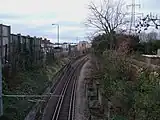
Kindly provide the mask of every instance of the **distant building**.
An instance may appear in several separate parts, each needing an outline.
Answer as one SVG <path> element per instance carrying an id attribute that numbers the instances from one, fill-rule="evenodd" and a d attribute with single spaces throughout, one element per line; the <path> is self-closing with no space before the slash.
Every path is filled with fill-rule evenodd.
<path id="1" fill-rule="evenodd" d="M 62 43 L 62 47 L 63 51 L 68 51 L 69 49 L 69 43 Z"/>
<path id="2" fill-rule="evenodd" d="M 91 45 L 89 42 L 85 41 L 80 41 L 77 45 L 77 50 L 83 52 L 85 52 L 89 47 L 90 49 Z"/>
<path id="3" fill-rule="evenodd" d="M 41 45 L 42 51 L 46 54 L 48 52 L 52 51 L 53 53 L 54 45 L 54 44 L 49 41 L 51 40 L 44 39 L 43 41 L 42 39 Z"/>

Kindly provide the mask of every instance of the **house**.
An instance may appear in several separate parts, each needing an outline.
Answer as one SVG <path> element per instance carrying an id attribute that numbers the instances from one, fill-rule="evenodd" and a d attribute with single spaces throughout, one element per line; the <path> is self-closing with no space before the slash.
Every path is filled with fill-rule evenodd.
<path id="1" fill-rule="evenodd" d="M 67 52 L 69 49 L 69 43 L 64 42 L 63 44 L 62 42 L 62 47 L 63 51 Z"/>
<path id="2" fill-rule="evenodd" d="M 55 52 L 60 52 L 64 49 L 62 49 L 62 45 L 59 43 L 54 43 L 54 52 L 57 53 Z"/>
<path id="3" fill-rule="evenodd" d="M 91 44 L 86 41 L 80 41 L 77 45 L 77 50 L 83 53 L 86 52 L 87 49 L 91 47 Z"/>
<path id="4" fill-rule="evenodd" d="M 54 44 L 49 41 L 51 40 L 44 39 L 43 41 L 42 39 L 41 46 L 42 50 L 44 53 L 45 54 L 48 52 L 53 52 L 54 50 Z"/>

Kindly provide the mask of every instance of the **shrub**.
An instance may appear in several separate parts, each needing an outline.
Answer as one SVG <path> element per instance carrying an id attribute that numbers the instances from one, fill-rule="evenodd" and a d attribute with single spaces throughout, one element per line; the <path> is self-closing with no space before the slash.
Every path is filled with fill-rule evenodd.
<path id="1" fill-rule="evenodd" d="M 114 107 L 115 106 L 121 107 L 121 111 L 113 114 L 125 116 L 130 120 L 158 120 L 160 117 L 160 76 L 158 72 L 154 72 L 147 69 L 143 70 L 141 67 L 138 71 L 133 70 L 133 69 L 128 61 L 127 56 L 123 54 L 119 53 L 115 52 L 117 51 L 105 51 L 103 54 L 104 65 L 103 78 L 101 82 L 102 82 L 102 86 L 104 91 L 104 94 L 106 98 L 111 100 L 111 101 Z"/>
<path id="2" fill-rule="evenodd" d="M 141 120 L 145 119 L 146 120 L 158 120 L 160 117 L 160 84 L 160 78 L 158 73 L 157 72 L 153 72 L 146 70 L 142 71 L 139 74 L 138 80 L 136 84 L 136 90 L 134 92 L 134 96 L 135 104 L 134 102 L 135 115 L 136 119 Z"/>

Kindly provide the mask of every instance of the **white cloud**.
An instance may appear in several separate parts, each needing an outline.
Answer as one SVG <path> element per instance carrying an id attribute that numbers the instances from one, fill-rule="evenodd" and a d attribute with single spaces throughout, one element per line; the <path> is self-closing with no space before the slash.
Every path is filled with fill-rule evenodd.
<path id="1" fill-rule="evenodd" d="M 1 0 L 0 6 L 0 23 L 11 25 L 12 29 L 14 33 L 21 32 L 24 34 L 29 34 L 31 33 L 40 36 L 47 36 L 49 37 L 54 35 L 55 37 L 56 32 L 56 28 L 52 28 L 54 27 L 50 25 L 53 23 L 59 23 L 60 25 L 60 30 L 62 34 L 60 34 L 64 37 L 65 37 L 63 33 L 67 33 L 72 35 L 74 39 L 75 38 L 79 36 L 85 36 L 85 30 L 86 30 L 82 24 L 87 16 L 88 12 L 87 6 L 91 0 L 6 0 Z M 140 1 L 143 2 L 142 11 L 150 11 L 153 7 L 148 10 L 145 6 L 149 5 L 150 1 L 146 0 L 146 2 Z M 74 25 L 67 25 L 67 22 L 73 23 L 77 23 Z M 99 0 L 92 0 L 96 2 L 96 3 L 101 1 Z M 10 17 L 4 17 L 4 15 L 10 15 Z M 125 0 L 128 4 L 131 1 Z M 154 1 L 153 4 L 157 0 L 151 0 Z M 156 9 L 153 10 L 156 11 Z M 40 32 L 37 31 L 39 30 Z"/>
<path id="2" fill-rule="evenodd" d="M 53 5 L 49 3 L 51 2 L 50 0 L 46 0 L 46 3 L 45 0 L 3 0 L 2 2 L 1 0 L 1 5 L 0 9 L 6 12 L 6 13 L 19 14 L 19 15 L 36 14 L 42 12 L 42 13 L 45 12 L 49 12 L 51 9 L 51 5 Z"/>
<path id="3" fill-rule="evenodd" d="M 53 34 L 56 34 L 56 30 L 54 30 L 53 26 L 50 25 L 53 23 L 60 23 L 60 28 L 61 32 L 70 32 L 74 36 L 83 31 L 85 36 L 85 32 L 81 23 L 85 20 L 87 13 L 87 7 L 88 1 L 84 0 L 33 0 L 1 0 L 0 9 L 0 23 L 4 24 L 11 25 L 13 33 L 17 33 L 22 32 L 22 34 L 29 34 L 31 33 L 36 35 L 39 33 L 34 30 L 39 28 L 42 34 L 38 36 L 43 36 L 47 34 L 50 36 Z M 76 25 L 70 26 L 66 24 L 68 23 L 63 23 L 65 22 L 69 22 L 76 23 Z M 11 15 L 8 17 L 4 17 L 4 15 Z M 1 17 L 1 13 L 2 15 L 3 13 L 2 18 Z M 14 20 L 13 18 L 14 15 Z M 64 22 L 60 22 L 63 21 L 64 21 Z"/>
<path id="4" fill-rule="evenodd" d="M 29 15 L 27 16 L 34 15 L 40 15 L 44 14 L 52 13 L 56 14 L 56 20 L 57 18 L 62 19 L 77 20 L 82 19 L 84 18 L 87 10 L 86 7 L 87 2 L 84 0 L 78 1 L 80 0 L 3 0 L 2 2 L 1 0 L 0 11 L 3 11 L 3 13 L 7 13 L 21 15 Z"/>

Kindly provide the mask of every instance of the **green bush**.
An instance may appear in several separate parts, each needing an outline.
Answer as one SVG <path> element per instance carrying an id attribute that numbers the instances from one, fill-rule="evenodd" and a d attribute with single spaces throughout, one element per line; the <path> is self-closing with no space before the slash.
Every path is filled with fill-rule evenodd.
<path id="1" fill-rule="evenodd" d="M 140 70 L 136 76 L 134 75 L 137 74 L 131 70 L 133 69 L 131 66 L 128 61 L 127 56 L 122 56 L 118 53 L 114 51 L 105 51 L 103 55 L 104 66 L 103 77 L 101 83 L 104 93 L 104 94 L 107 99 L 111 99 L 111 103 L 112 102 L 112 98 L 116 98 L 116 102 L 112 104 L 114 105 L 118 104 L 116 103 L 120 103 L 121 108 L 121 112 L 114 113 L 115 115 L 119 115 L 127 117 L 130 120 L 130 119 L 139 120 L 158 120 L 160 117 L 160 77 L 158 72 L 153 72 L 148 70 L 144 70 L 140 69 Z"/>
<path id="2" fill-rule="evenodd" d="M 128 83 L 129 79 L 130 81 L 130 77 L 129 75 L 131 71 L 131 67 L 128 62 L 125 56 L 122 56 L 118 53 L 114 51 L 105 51 L 103 55 L 104 59 L 104 74 L 102 82 L 103 88 L 105 95 L 105 97 L 110 99 L 113 98 L 118 98 L 118 102 L 120 102 L 120 105 L 123 106 L 121 113 L 116 113 L 119 114 L 126 114 L 125 111 L 127 111 L 131 105 L 130 105 L 132 101 L 132 87 L 131 89 Z"/>
<path id="3" fill-rule="evenodd" d="M 61 68 L 60 62 L 57 61 L 59 60 L 54 60 L 56 61 L 51 64 L 46 66 L 34 68 L 27 71 L 23 71 L 18 73 L 12 81 L 13 81 L 11 85 L 8 85 L 8 84 L 4 78 L 3 83 L 3 92 L 4 94 L 8 94 L 15 95 L 15 94 L 22 95 L 28 94 L 35 95 L 39 95 L 43 93 L 47 87 L 51 86 L 53 82 L 53 79 L 52 79 L 57 71 Z M 27 99 L 29 98 L 13 98 L 3 97 L 4 105 L 4 114 L 13 120 L 21 120 L 25 117 L 37 100 L 38 99 L 33 98 Z M 35 102 L 31 102 L 30 100 L 34 101 L 35 99 Z"/>
<path id="4" fill-rule="evenodd" d="M 135 99 L 134 107 L 135 111 L 136 119 L 141 120 L 145 119 L 146 120 L 158 120 L 160 117 L 160 84 L 160 78 L 158 73 L 157 72 L 153 72 L 146 70 L 141 72 L 138 78 L 138 80 L 136 84 L 136 90 L 134 92 L 134 101 Z"/>

